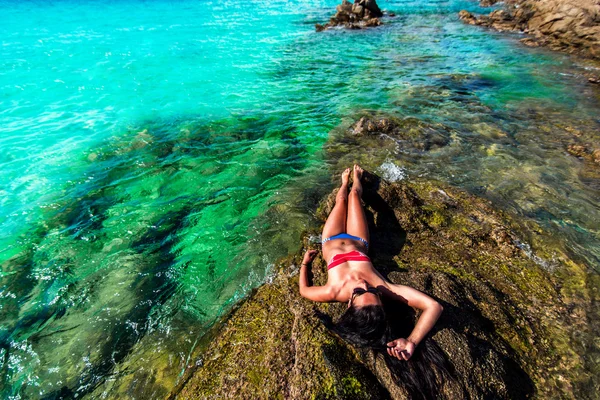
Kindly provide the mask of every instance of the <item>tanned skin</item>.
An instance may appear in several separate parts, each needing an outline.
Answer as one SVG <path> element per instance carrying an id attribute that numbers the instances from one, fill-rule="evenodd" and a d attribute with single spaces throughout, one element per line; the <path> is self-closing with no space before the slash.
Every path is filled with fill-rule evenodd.
<path id="1" fill-rule="evenodd" d="M 308 271 L 318 251 L 309 249 L 304 255 L 299 278 L 300 295 L 308 299 L 319 302 L 348 302 L 348 306 L 361 307 L 371 305 L 381 305 L 381 298 L 376 294 L 367 292 L 351 300 L 354 289 L 358 288 L 367 289 L 372 287 L 377 288 L 382 295 L 388 299 L 402 302 L 422 312 L 411 334 L 406 338 L 398 338 L 388 343 L 388 354 L 401 360 L 409 360 L 418 345 L 432 328 L 443 311 L 442 306 L 431 297 L 411 287 L 391 283 L 375 270 L 372 263 L 367 261 L 347 261 L 328 270 L 328 282 L 323 286 L 309 286 Z M 342 173 L 342 183 L 336 197 L 336 203 L 323 228 L 322 237 L 327 238 L 342 233 L 359 237 L 369 242 L 369 232 L 366 218 L 362 205 L 362 180 L 363 169 L 355 164 L 353 170 L 349 168 Z M 366 254 L 368 250 L 363 242 L 350 239 L 334 239 L 324 243 L 322 249 L 324 259 L 329 262 L 334 255 L 356 250 Z M 353 172 L 353 182 L 350 192 L 348 192 L 349 176 Z"/>

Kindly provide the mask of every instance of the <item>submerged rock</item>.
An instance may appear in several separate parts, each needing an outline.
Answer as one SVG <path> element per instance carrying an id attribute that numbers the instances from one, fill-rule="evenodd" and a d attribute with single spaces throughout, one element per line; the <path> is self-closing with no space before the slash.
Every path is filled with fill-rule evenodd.
<path id="1" fill-rule="evenodd" d="M 460 19 L 469 24 L 487 26 L 500 31 L 521 31 L 530 35 L 521 41 L 528 46 L 547 46 L 553 49 L 573 53 L 600 60 L 600 9 L 596 0 L 513 0 L 505 2 L 504 8 L 492 11 L 489 15 L 476 16 L 464 10 L 459 13 Z M 482 0 L 480 5 L 487 6 L 496 3 L 486 0 Z"/>
<path id="2" fill-rule="evenodd" d="M 600 149 L 591 149 L 583 145 L 579 144 L 570 144 L 567 148 L 567 152 L 572 155 L 576 157 L 581 158 L 587 161 L 595 163 L 600 165 Z"/>
<path id="3" fill-rule="evenodd" d="M 342 26 L 348 29 L 360 29 L 382 25 L 380 19 L 384 15 L 378 6 L 375 0 L 356 0 L 353 4 L 346 0 L 343 0 L 341 4 L 336 7 L 336 13 L 327 24 L 323 25 L 319 24 L 314 25 L 317 31 L 321 31 L 338 26 Z"/>
<path id="4" fill-rule="evenodd" d="M 401 145 L 404 152 L 421 153 L 443 148 L 450 145 L 453 129 L 440 123 L 427 122 L 414 117 L 405 117 L 401 118 L 389 115 L 366 111 L 347 131 L 348 135 L 343 141 L 334 141 L 327 145 L 328 152 L 336 159 L 348 151 L 348 146 L 356 146 L 360 141 L 363 147 L 369 148 L 364 153 L 371 151 L 379 153 L 386 149 L 391 151 Z"/>
<path id="5" fill-rule="evenodd" d="M 579 177 L 582 182 L 591 187 L 598 189 L 600 189 L 600 149 L 593 149 L 590 147 L 580 144 L 570 144 L 567 148 L 567 152 L 573 156 L 578 158 L 583 161 L 583 166 L 579 172 Z"/>
<path id="6" fill-rule="evenodd" d="M 576 398 L 592 378 L 583 356 L 594 342 L 587 322 L 594 317 L 583 268 L 564 254 L 553 252 L 554 261 L 545 261 L 546 254 L 534 255 L 511 218 L 492 209 L 487 201 L 435 182 L 389 183 L 372 174 L 365 173 L 364 197 L 371 234 L 371 257 L 376 268 L 394 282 L 409 285 L 432 295 L 444 305 L 444 314 L 430 335 L 454 367 L 454 381 L 440 385 L 440 398 L 526 398 L 536 395 L 541 398 Z M 313 303 L 298 294 L 298 272 L 302 251 L 279 264 L 279 271 L 272 281 L 257 290 L 213 331 L 214 340 L 209 344 L 195 369 L 188 372 L 183 384 L 170 396 L 180 398 L 355 398 L 359 399 L 408 398 L 405 389 L 393 382 L 383 360 L 368 351 L 357 350 L 328 330 L 329 323 L 343 313 L 346 305 Z M 326 262 L 318 257 L 312 268 L 314 285 L 325 284 L 327 277 Z M 322 201 L 317 213 L 324 220 L 334 205 L 335 190 Z M 560 285 L 549 269 L 578 277 Z M 309 248 L 308 237 L 317 232 L 307 232 L 304 244 Z"/>
<path id="7" fill-rule="evenodd" d="M 580 145 L 572 144 L 568 146 L 567 151 L 572 155 L 578 157 L 584 157 L 587 155 L 588 151 L 585 147 L 585 146 Z"/>

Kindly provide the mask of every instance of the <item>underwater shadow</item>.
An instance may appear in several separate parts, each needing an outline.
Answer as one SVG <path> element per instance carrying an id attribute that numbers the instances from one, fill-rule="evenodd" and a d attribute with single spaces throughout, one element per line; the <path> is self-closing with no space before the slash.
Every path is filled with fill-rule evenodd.
<path id="1" fill-rule="evenodd" d="M 118 367 L 134 350 L 135 346 L 146 334 L 150 326 L 149 320 L 152 309 L 159 307 L 174 295 L 178 285 L 166 272 L 175 263 L 176 253 L 172 250 L 178 243 L 176 239 L 178 231 L 183 228 L 183 222 L 194 209 L 193 205 L 189 204 L 178 210 L 163 215 L 156 223 L 159 229 L 150 229 L 138 240 L 133 243 L 131 247 L 136 253 L 144 255 L 146 263 L 143 267 L 144 273 L 133 284 L 132 290 L 139 300 L 136 306 L 127 314 L 123 315 L 122 320 L 134 324 L 138 327 L 137 331 L 130 329 L 126 323 L 119 324 L 106 333 L 112 338 L 106 342 L 99 351 L 98 361 L 80 375 L 74 386 L 64 386 L 41 397 L 43 399 L 75 398 L 91 393 L 112 376 L 119 376 Z M 152 298 L 151 302 L 145 301 Z"/>

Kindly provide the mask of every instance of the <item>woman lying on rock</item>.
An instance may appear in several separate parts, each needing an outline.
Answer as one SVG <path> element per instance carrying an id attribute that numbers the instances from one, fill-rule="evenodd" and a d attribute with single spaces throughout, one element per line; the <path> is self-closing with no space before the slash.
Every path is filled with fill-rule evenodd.
<path id="1" fill-rule="evenodd" d="M 299 283 L 301 296 L 319 302 L 348 302 L 348 308 L 336 324 L 334 330 L 342 337 L 357 346 L 370 348 L 383 354 L 387 353 L 386 362 L 396 379 L 401 379 L 411 393 L 429 397 L 427 393 L 435 387 L 434 382 L 425 382 L 426 389 L 419 380 L 427 377 L 414 377 L 421 371 L 412 371 L 407 377 L 406 370 L 415 370 L 415 365 L 403 364 L 411 358 L 419 345 L 434 325 L 442 312 L 442 306 L 436 301 L 422 292 L 407 286 L 394 284 L 385 279 L 374 267 L 367 255 L 369 242 L 369 232 L 366 217 L 361 203 L 362 187 L 361 181 L 363 169 L 355 164 L 353 172 L 353 185 L 348 195 L 348 183 L 351 170 L 347 168 L 342 175 L 342 183 L 336 198 L 336 203 L 325 224 L 322 234 L 322 244 L 323 258 L 328 261 L 328 280 L 325 286 L 308 286 L 308 268 L 317 254 L 317 250 L 310 250 L 305 253 L 300 272 Z M 384 300 L 399 302 L 423 311 L 409 336 L 405 338 L 392 337 L 383 304 Z M 429 361 L 441 367 L 445 371 L 443 358 L 429 353 Z"/>

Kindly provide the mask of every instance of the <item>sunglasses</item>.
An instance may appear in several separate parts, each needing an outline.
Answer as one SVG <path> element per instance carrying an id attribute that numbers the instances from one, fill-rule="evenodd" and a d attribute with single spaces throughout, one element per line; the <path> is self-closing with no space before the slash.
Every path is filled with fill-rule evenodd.
<path id="1" fill-rule="evenodd" d="M 360 288 L 355 288 L 353 291 L 350 301 L 350 304 L 357 297 L 362 295 L 366 293 L 371 293 L 379 296 L 380 294 L 379 290 L 375 288 L 371 287 L 366 289 Z"/>

